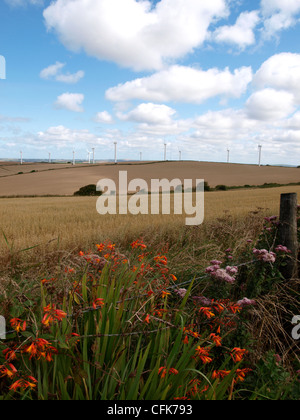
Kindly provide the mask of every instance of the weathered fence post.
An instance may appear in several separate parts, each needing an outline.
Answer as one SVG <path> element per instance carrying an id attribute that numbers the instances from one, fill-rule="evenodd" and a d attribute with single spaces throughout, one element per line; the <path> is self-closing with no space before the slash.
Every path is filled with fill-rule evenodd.
<path id="1" fill-rule="evenodd" d="M 291 252 L 290 256 L 287 260 L 287 265 L 282 268 L 282 272 L 283 276 L 287 279 L 291 279 L 298 275 L 297 266 L 298 251 L 297 226 L 297 193 L 291 193 L 287 194 L 281 194 L 280 213 L 279 238 L 280 243 L 288 248 Z"/>

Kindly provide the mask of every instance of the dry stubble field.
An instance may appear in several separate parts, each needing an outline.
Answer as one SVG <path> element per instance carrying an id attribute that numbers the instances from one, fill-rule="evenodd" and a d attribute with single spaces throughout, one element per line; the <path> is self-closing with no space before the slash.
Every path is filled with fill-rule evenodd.
<path id="1" fill-rule="evenodd" d="M 129 180 L 139 176 L 149 182 L 151 178 L 166 178 L 170 180 L 176 178 L 204 178 L 212 187 L 219 184 L 234 185 L 258 185 L 266 182 L 289 183 L 299 181 L 300 168 L 259 167 L 252 165 L 241 165 L 214 163 L 188 162 L 155 163 L 110 165 L 108 164 L 71 166 L 67 164 L 26 164 L 22 166 L 11 163 L 0 164 L 0 196 L 35 195 L 31 198 L 0 198 L 1 221 L 0 226 L 0 250 L 2 257 L 10 249 L 14 252 L 38 245 L 34 252 L 39 254 L 55 249 L 65 250 L 90 249 L 94 244 L 107 239 L 122 243 L 142 236 L 155 243 L 162 243 L 169 240 L 174 241 L 186 230 L 183 216 L 131 216 L 100 216 L 96 210 L 96 198 L 72 197 L 73 193 L 81 187 L 90 183 L 96 184 L 100 178 L 110 178 L 117 181 L 119 170 L 127 170 Z M 284 192 L 300 192 L 300 186 L 266 189 L 251 189 L 210 192 L 205 194 L 205 219 L 202 229 L 222 217 L 230 217 L 241 220 L 244 227 L 244 236 L 248 234 L 247 228 L 249 215 L 261 208 L 264 215 L 278 214 L 280 194 Z M 47 194 L 60 195 L 70 195 L 57 197 L 40 197 Z"/>
<path id="2" fill-rule="evenodd" d="M 96 210 L 96 204 L 97 198 L 89 197 L 38 197 L 34 198 L 10 198 L 0 199 L 1 215 L 1 222 L 0 251 L 3 256 L 8 252 L 8 244 L 15 251 L 34 246 L 39 245 L 34 252 L 43 253 L 54 249 L 73 250 L 93 248 L 95 244 L 107 239 L 120 243 L 133 240 L 142 236 L 147 240 L 156 243 L 164 242 L 167 238 L 174 242 L 187 229 L 184 225 L 184 216 L 153 216 L 113 215 L 100 216 Z M 281 193 L 290 192 L 296 192 L 300 194 L 300 187 L 284 187 L 268 189 L 259 189 L 209 192 L 205 194 L 205 215 L 204 224 L 199 229 L 205 229 L 209 224 L 213 224 L 218 218 L 231 218 L 242 223 L 244 227 L 244 237 L 248 236 L 248 223 L 250 215 L 262 209 L 261 216 L 279 214 L 279 202 Z"/>

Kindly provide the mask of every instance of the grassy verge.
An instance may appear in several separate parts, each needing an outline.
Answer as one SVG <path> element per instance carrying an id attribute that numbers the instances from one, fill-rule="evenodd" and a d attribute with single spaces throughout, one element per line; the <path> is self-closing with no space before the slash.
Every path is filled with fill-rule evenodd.
<path id="1" fill-rule="evenodd" d="M 276 244 L 276 219 L 263 220 L 264 230 L 259 223 L 262 214 L 253 214 L 246 233 L 245 225 L 227 217 L 206 225 L 205 230 L 193 229 L 182 231 L 181 237 L 168 233 L 147 242 L 147 232 L 140 240 L 125 238 L 119 243 L 104 241 L 90 251 L 60 255 L 59 259 L 29 264 L 12 254 L 0 283 L 1 314 L 7 321 L 7 338 L 1 342 L 0 365 L 0 400 L 34 399 L 47 400 L 245 400 L 253 399 L 268 400 L 300 399 L 300 390 L 297 372 L 300 368 L 298 343 L 291 336 L 290 326 L 293 315 L 299 313 L 299 282 L 296 278 L 287 285 L 280 273 L 280 268 L 290 255 Z M 246 237 L 252 232 L 252 239 Z"/>

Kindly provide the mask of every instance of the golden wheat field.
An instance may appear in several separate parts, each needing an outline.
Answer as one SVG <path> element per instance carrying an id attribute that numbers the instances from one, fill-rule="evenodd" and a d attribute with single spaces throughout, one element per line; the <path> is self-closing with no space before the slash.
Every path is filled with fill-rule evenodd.
<path id="1" fill-rule="evenodd" d="M 80 249 L 92 249 L 94 244 L 107 239 L 123 243 L 142 236 L 154 242 L 160 242 L 166 235 L 175 239 L 185 229 L 184 216 L 124 215 L 110 215 L 100 216 L 96 210 L 96 204 L 97 198 L 89 197 L 38 197 L 34 198 L 6 198 L 0 199 L 1 220 L 0 225 L 0 251 L 2 255 L 6 253 L 9 246 L 15 251 L 38 245 L 37 251 L 45 250 L 62 249 L 70 251 Z M 295 187 L 282 187 L 278 188 L 222 191 L 205 193 L 205 216 L 203 226 L 206 226 L 219 218 L 230 217 L 243 220 L 244 234 L 247 238 L 247 221 L 250 214 L 260 210 L 263 215 L 279 215 L 280 193 L 297 192 L 300 196 L 300 186 Z"/>

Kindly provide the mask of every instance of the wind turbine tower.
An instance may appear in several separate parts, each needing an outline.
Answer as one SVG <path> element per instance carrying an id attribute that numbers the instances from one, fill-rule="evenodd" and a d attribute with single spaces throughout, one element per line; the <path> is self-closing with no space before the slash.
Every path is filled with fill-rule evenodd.
<path id="1" fill-rule="evenodd" d="M 93 158 L 93 164 L 95 164 L 95 148 L 92 148 Z"/>
<path id="2" fill-rule="evenodd" d="M 117 164 L 117 142 L 114 142 L 115 150 L 115 164 Z"/>
<path id="3" fill-rule="evenodd" d="M 261 167 L 261 161 L 262 149 L 262 145 L 260 145 L 258 146 L 259 152 L 259 167 Z"/>
<path id="4" fill-rule="evenodd" d="M 73 164 L 75 167 L 75 151 L 73 151 Z"/>
<path id="5" fill-rule="evenodd" d="M 179 151 L 179 161 L 183 160 L 182 159 L 182 153 L 183 152 Z"/>
<path id="6" fill-rule="evenodd" d="M 24 152 L 20 151 L 20 162 L 22 166 L 23 164 L 23 153 Z"/>
<path id="7" fill-rule="evenodd" d="M 167 145 L 168 144 L 164 143 L 164 161 L 167 161 Z"/>
<path id="8" fill-rule="evenodd" d="M 230 151 L 231 150 L 227 149 L 227 163 L 231 162 L 230 161 Z"/>
<path id="9" fill-rule="evenodd" d="M 88 164 L 92 163 L 91 162 L 91 152 L 87 150 L 88 156 Z"/>

